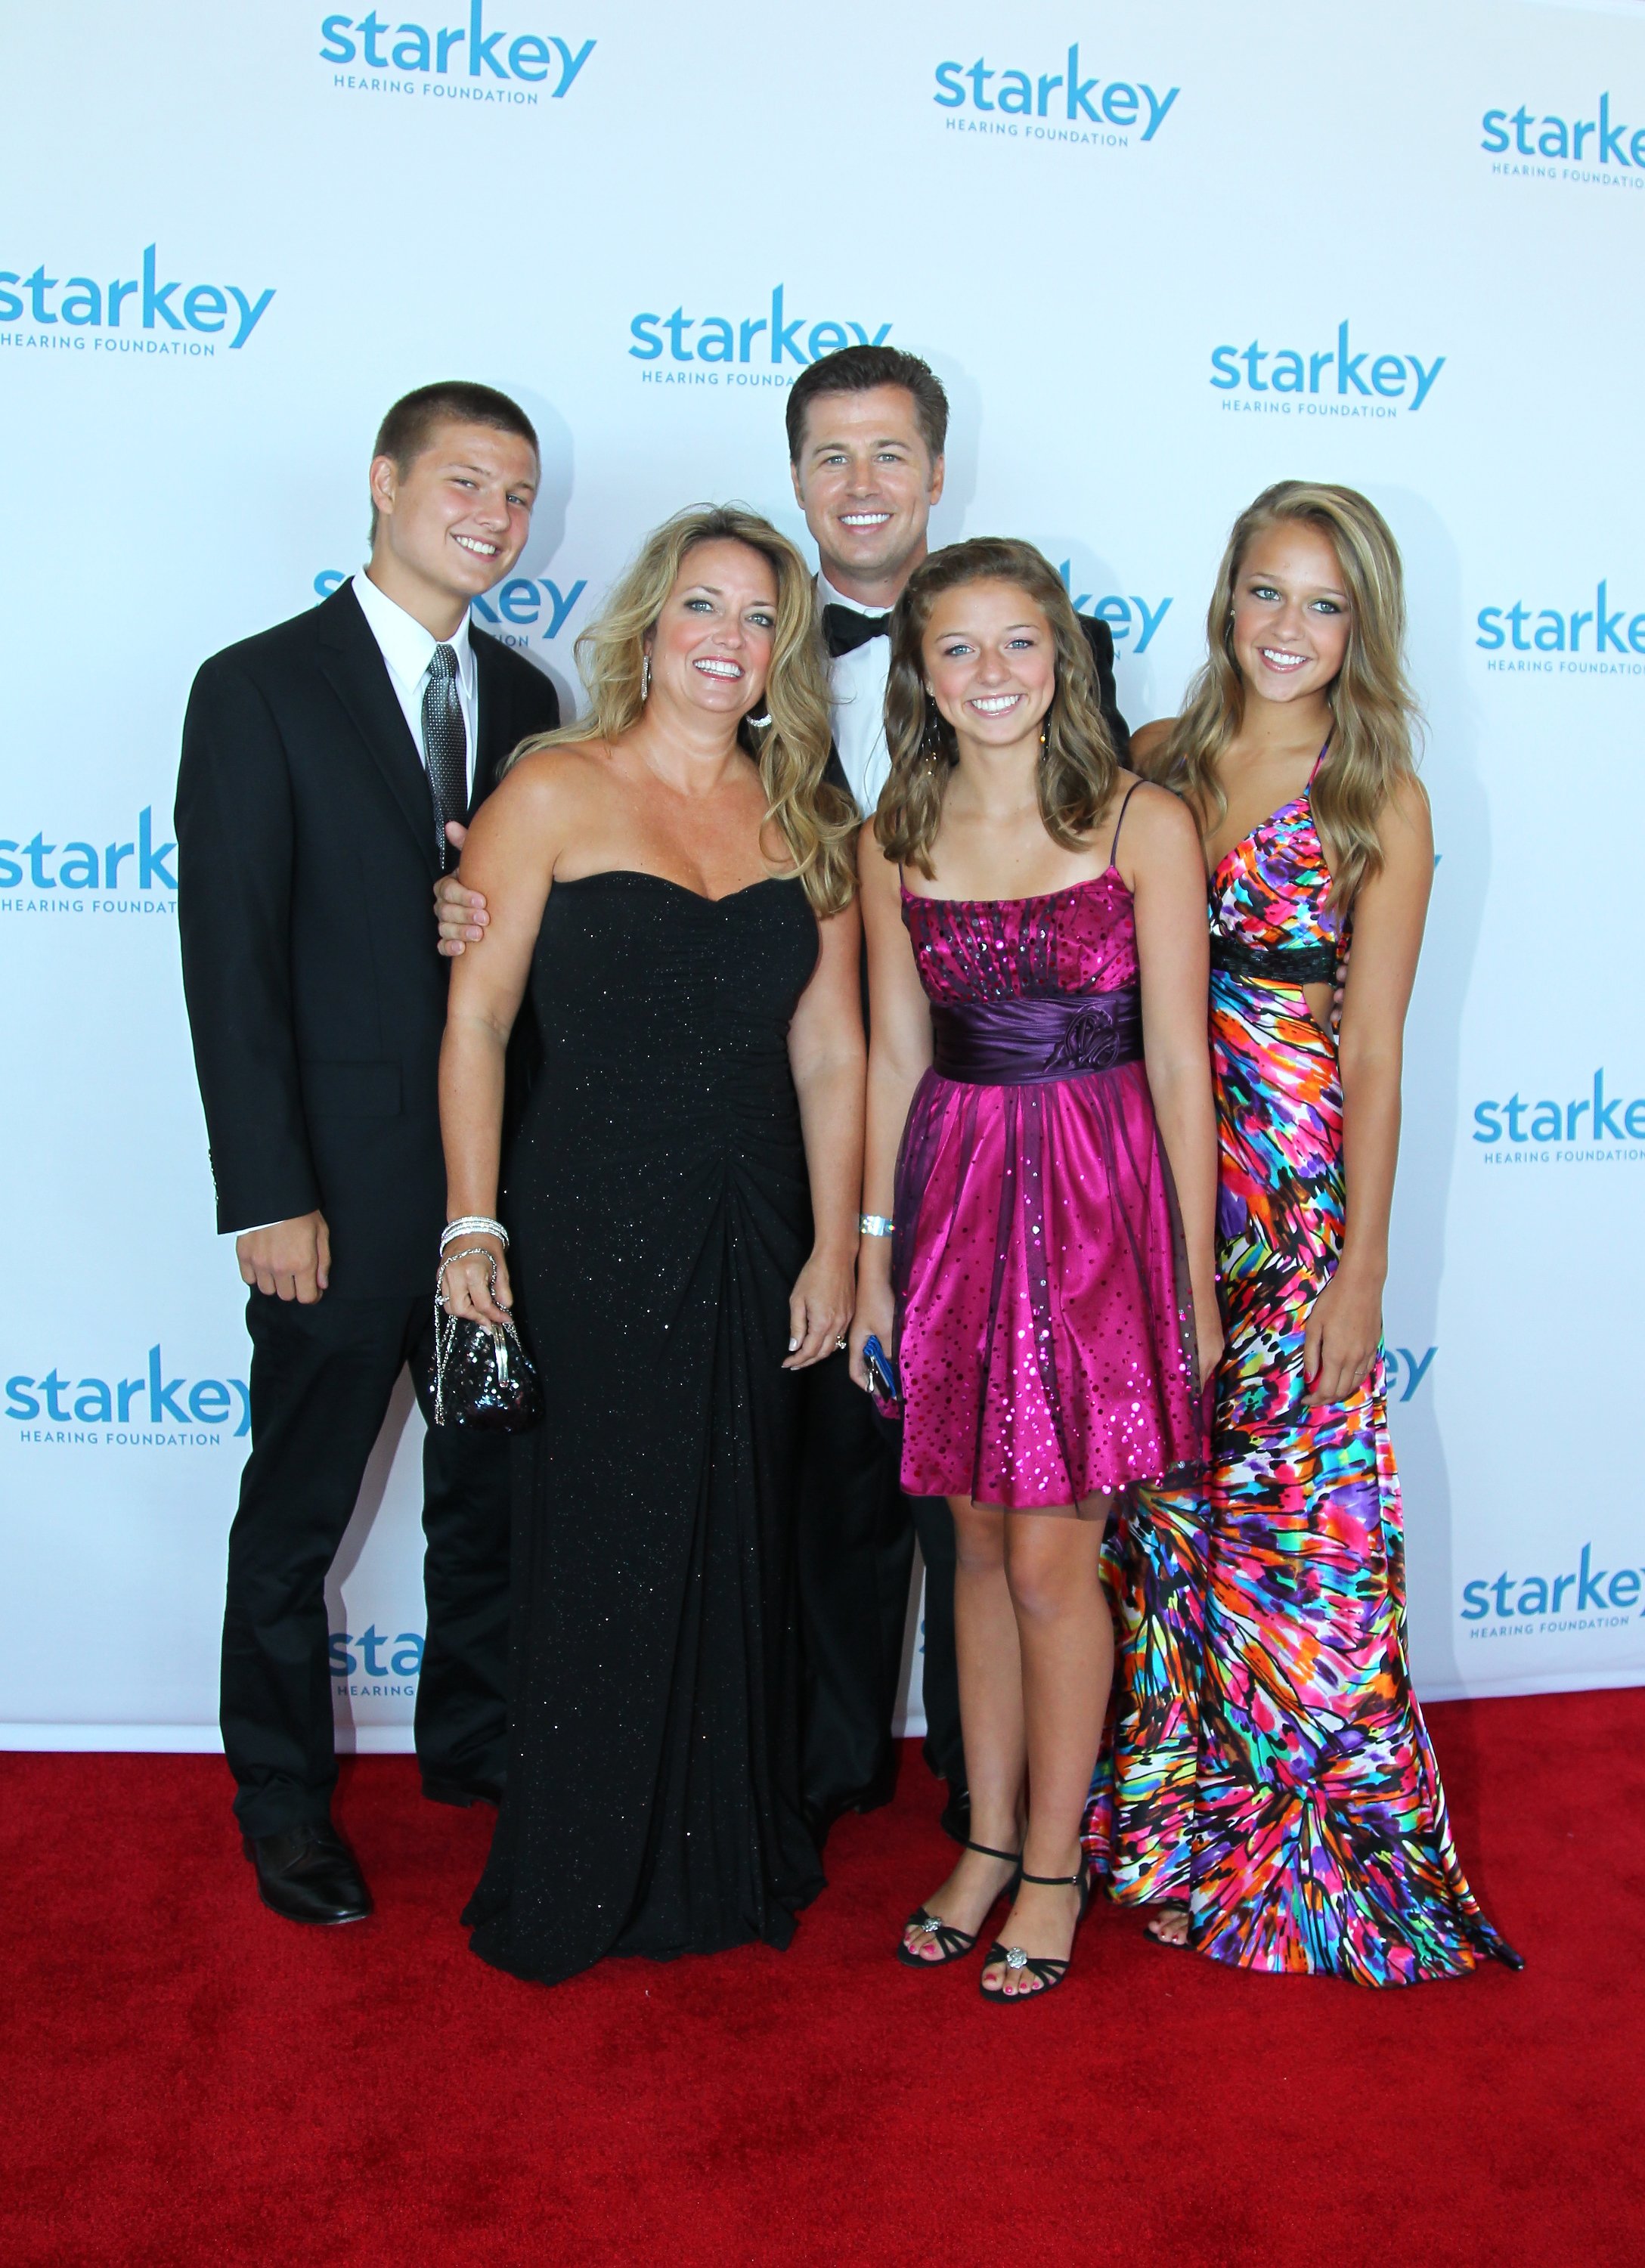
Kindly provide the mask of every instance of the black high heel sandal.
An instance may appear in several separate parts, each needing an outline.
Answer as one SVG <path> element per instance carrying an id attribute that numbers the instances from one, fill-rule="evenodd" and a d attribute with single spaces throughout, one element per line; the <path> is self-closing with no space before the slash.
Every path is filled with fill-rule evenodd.
<path id="1" fill-rule="evenodd" d="M 979 1977 L 979 1993 L 987 2002 L 1001 2005 L 1024 2005 L 1046 1996 L 1064 1982 L 1072 1959 L 1072 1941 L 1069 1957 L 1061 1959 L 1049 1956 L 1031 1956 L 1018 1948 L 1007 1948 L 996 1940 L 985 1958 L 985 1970 L 998 1959 L 1014 1975 L 1025 1971 L 1037 1980 L 1040 1989 L 1032 1994 L 1007 1994 L 999 1987 L 992 1988 Z M 1019 1881 L 1042 1886 L 1078 1886 L 1079 1905 L 1074 1926 L 1075 1935 L 1085 1917 L 1091 1896 L 1092 1878 L 1088 1860 L 1082 1857 L 1079 1871 L 1071 1877 L 1041 1877 L 1020 1871 Z"/>
<path id="2" fill-rule="evenodd" d="M 918 1929 L 938 1947 L 939 1957 L 933 1960 L 913 1951 L 900 1939 L 896 1950 L 897 1961 L 911 1968 L 925 1970 L 948 1965 L 968 1955 L 977 1944 L 981 1931 L 968 1933 L 931 1914 L 923 1904 L 910 1916 L 904 1927 Z M 1013 1863 L 1016 1870 L 990 1905 L 998 1904 L 1000 1897 L 1013 1896 L 1021 1877 L 1020 1853 L 1008 1853 L 966 1839 L 963 1848 Z"/>

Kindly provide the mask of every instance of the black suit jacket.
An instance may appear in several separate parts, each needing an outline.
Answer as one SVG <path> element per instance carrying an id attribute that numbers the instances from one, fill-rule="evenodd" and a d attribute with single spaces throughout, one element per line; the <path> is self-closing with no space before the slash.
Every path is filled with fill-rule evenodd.
<path id="1" fill-rule="evenodd" d="M 330 1229 L 334 1295 L 411 1297 L 431 1286 L 446 1191 L 436 1090 L 449 965 L 439 956 L 430 899 L 438 868 L 426 775 L 380 649 L 347 585 L 311 611 L 213 656 L 197 673 L 187 710 L 175 813 L 184 983 L 222 1232 L 323 1211 Z M 482 801 L 518 740 L 558 724 L 558 697 L 550 679 L 496 640 L 474 630 L 479 725 L 473 801 Z"/>
<path id="2" fill-rule="evenodd" d="M 1092 615 L 1080 615 L 1077 618 L 1087 638 L 1097 679 L 1101 708 L 1115 743 L 1116 752 L 1122 765 L 1129 762 L 1130 737 L 1128 726 L 1118 707 L 1114 671 L 1114 645 L 1110 625 Z"/>

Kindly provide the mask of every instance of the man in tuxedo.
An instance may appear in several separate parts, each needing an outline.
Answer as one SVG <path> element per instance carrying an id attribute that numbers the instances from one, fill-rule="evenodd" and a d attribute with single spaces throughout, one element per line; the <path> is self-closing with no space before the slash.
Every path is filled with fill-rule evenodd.
<path id="1" fill-rule="evenodd" d="M 520 740 L 558 724 L 557 695 L 543 674 L 468 624 L 469 602 L 510 573 L 526 542 L 540 472 L 536 436 L 523 410 L 489 387 L 454 381 L 408 394 L 384 418 L 370 468 L 373 534 L 367 567 L 308 613 L 215 655 L 198 672 L 187 710 L 175 815 L 184 986 L 210 1140 L 219 1232 L 234 1233 L 251 1339 L 251 1446 L 229 1542 L 220 1715 L 241 1832 L 265 1904 L 299 1922 L 345 1922 L 370 1912 L 370 1893 L 329 1816 L 336 1772 L 325 1584 L 401 1370 L 409 1364 L 429 1428 L 424 1458 L 427 1626 L 415 1718 L 424 1793 L 459 1806 L 498 1797 L 505 1766 L 509 1491 L 506 1442 L 432 1427 L 429 1381 L 437 1249 L 446 1211 L 436 1083 L 448 975 L 428 931 L 428 889 L 456 856 L 453 843 Z"/>
<path id="2" fill-rule="evenodd" d="M 954 1646 L 954 1529 L 947 1502 L 901 1493 L 898 1441 L 850 1381 L 845 1357 L 836 1356 L 807 1373 L 808 1408 L 799 1531 L 799 1602 L 805 1684 L 801 1790 L 814 1823 L 822 1829 L 846 1808 L 868 1809 L 889 1799 L 896 1776 L 891 1728 L 916 1532 L 926 1569 L 923 1684 L 927 1726 L 925 1759 L 949 1787 L 942 1824 L 962 1841 L 970 1824 Z M 819 554 L 818 595 L 829 650 L 835 775 L 865 818 L 873 813 L 889 770 L 882 714 L 889 661 L 889 613 L 928 550 L 929 514 L 942 495 L 948 404 L 939 379 L 920 358 L 884 346 L 857 345 L 819 358 L 794 380 L 785 402 L 793 486 Z M 1104 714 L 1124 759 L 1129 737 L 1116 703 L 1111 635 L 1105 624 L 1084 615 Z"/>

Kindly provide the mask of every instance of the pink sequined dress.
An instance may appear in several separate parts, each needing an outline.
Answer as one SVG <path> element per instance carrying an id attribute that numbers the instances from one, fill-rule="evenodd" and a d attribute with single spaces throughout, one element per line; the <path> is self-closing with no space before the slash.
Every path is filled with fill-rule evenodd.
<path id="1" fill-rule="evenodd" d="M 914 1095 L 896 1169 L 893 1266 L 904 1418 L 902 1484 L 910 1494 L 971 1496 L 978 1504 L 1055 1512 L 1202 1462 L 1206 1447 L 1185 1257 L 1169 1170 L 1159 1139 L 1142 1056 L 1132 898 L 1112 864 L 1102 875 L 1043 897 L 1000 902 L 903 896 L 903 913 L 933 1015 L 934 1061 Z"/>

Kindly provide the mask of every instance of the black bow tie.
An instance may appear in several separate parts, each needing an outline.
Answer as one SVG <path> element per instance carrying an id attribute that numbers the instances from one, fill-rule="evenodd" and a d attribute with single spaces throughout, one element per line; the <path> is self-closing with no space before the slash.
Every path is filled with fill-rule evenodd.
<path id="1" fill-rule="evenodd" d="M 834 659 L 849 653 L 875 637 L 889 635 L 889 614 L 869 615 L 846 606 L 830 603 L 823 608 L 823 627 L 828 652 Z"/>

